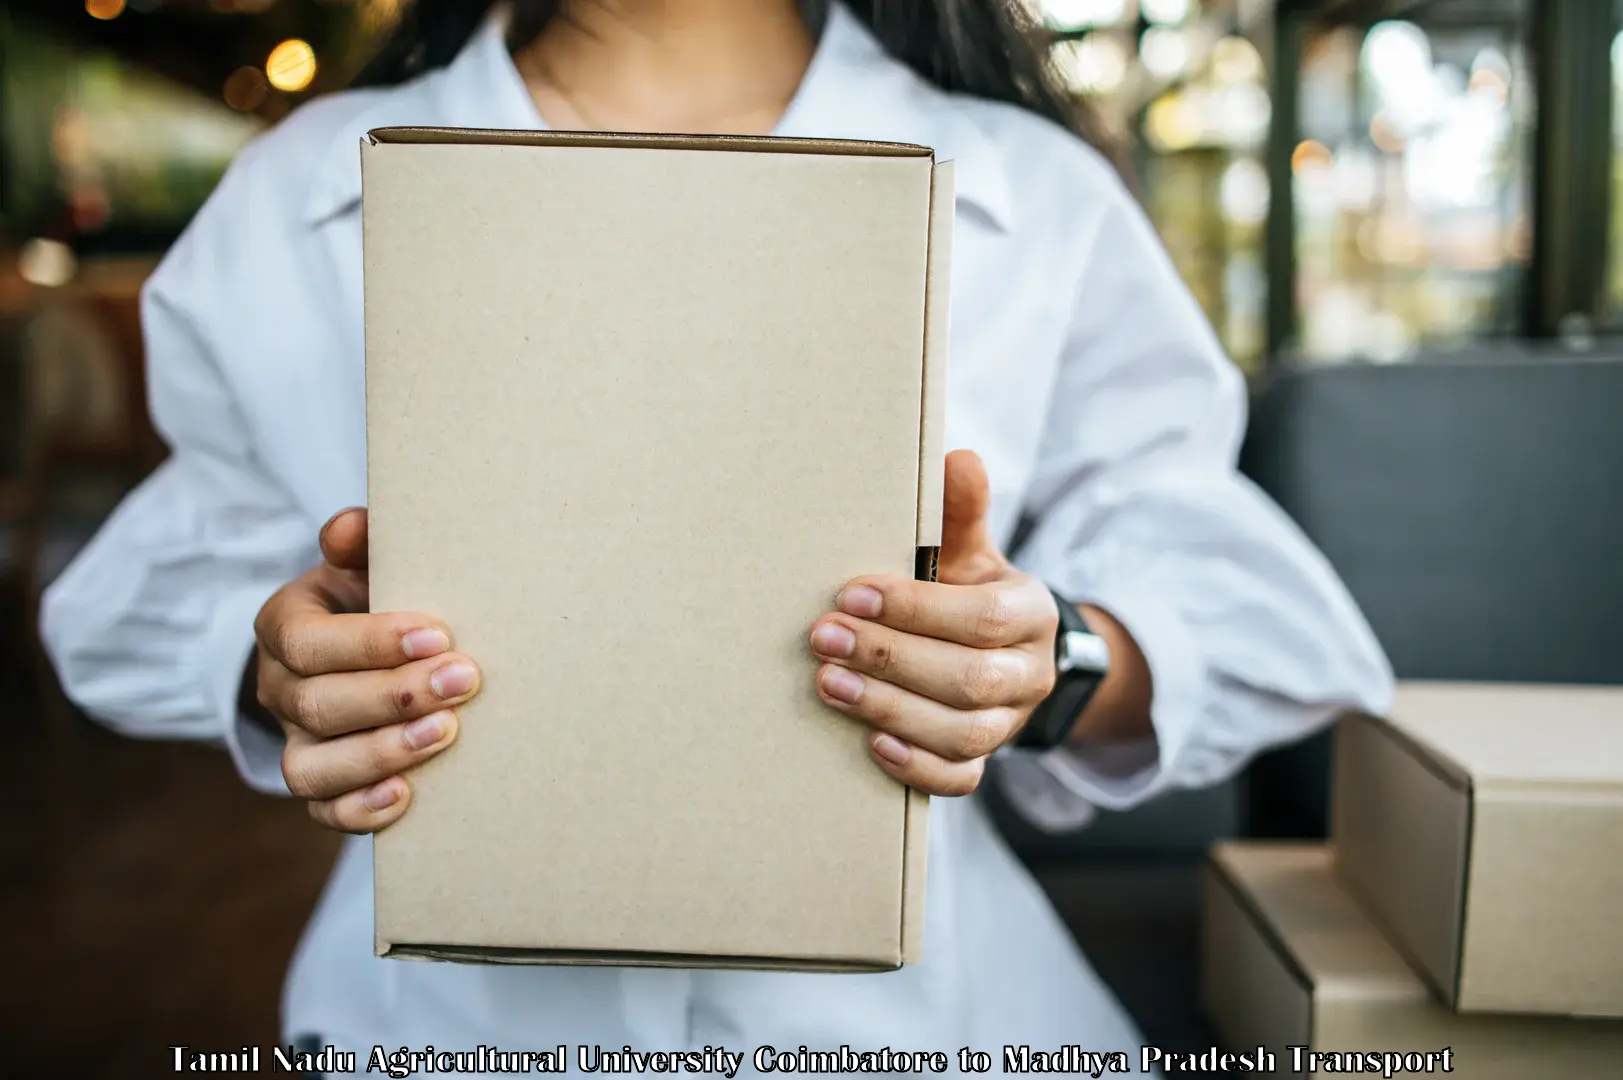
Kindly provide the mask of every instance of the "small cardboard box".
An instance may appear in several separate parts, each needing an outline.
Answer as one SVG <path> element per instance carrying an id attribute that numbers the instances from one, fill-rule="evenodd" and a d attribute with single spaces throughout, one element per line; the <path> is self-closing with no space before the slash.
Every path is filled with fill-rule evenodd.
<path id="1" fill-rule="evenodd" d="M 486 674 L 481 694 L 462 711 L 459 741 L 412 775 L 415 804 L 374 846 L 376 951 L 382 956 L 486 962 L 701 966 L 837 971 L 890 970 L 920 957 L 929 799 L 897 784 L 871 762 L 862 727 L 817 700 L 807 635 L 847 579 L 866 572 L 932 576 L 941 523 L 942 438 L 952 174 L 926 147 L 857 142 L 396 129 L 372 131 L 362 145 L 372 609 L 434 612 Z"/>
<path id="2" fill-rule="evenodd" d="M 1249 1056 L 1263 1074 L 1300 1075 L 1359 1072 L 1387 1075 L 1451 1073 L 1466 1080 L 1525 1080 L 1530 1077 L 1599 1080 L 1616 1077 L 1623 1054 L 1623 1021 L 1456 1014 L 1436 999 L 1335 878 L 1329 849 L 1323 845 L 1240 842 L 1216 845 L 1209 860 L 1204 903 L 1202 994 L 1204 1008 L 1227 1052 Z"/>
<path id="3" fill-rule="evenodd" d="M 1414 683 L 1401 686 L 1389 719 L 1349 716 L 1337 730 L 1331 825 L 1339 875 L 1440 996 L 1457 1010 L 1623 1017 L 1623 689 Z"/>

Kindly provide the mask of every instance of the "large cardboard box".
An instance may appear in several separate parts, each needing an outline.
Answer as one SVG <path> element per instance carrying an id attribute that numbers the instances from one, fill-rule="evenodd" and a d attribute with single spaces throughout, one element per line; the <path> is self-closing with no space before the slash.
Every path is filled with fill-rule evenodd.
<path id="1" fill-rule="evenodd" d="M 1463 1080 L 1525 1080 L 1530 1077 L 1560 1077 L 1564 1080 L 1615 1079 L 1623 1056 L 1623 1021 L 1455 1014 L 1436 999 L 1335 878 L 1327 846 L 1245 842 L 1217 844 L 1210 857 L 1204 904 L 1202 991 L 1204 1008 L 1227 1052 L 1247 1056 L 1264 1072 L 1278 1075 L 1451 1073 Z"/>
<path id="2" fill-rule="evenodd" d="M 1337 730 L 1331 830 L 1340 875 L 1443 999 L 1459 1010 L 1623 1017 L 1623 689 L 1414 683 L 1401 686 L 1390 718 L 1348 717 Z"/>
<path id="3" fill-rule="evenodd" d="M 875 143 L 394 129 L 371 132 L 363 149 L 371 606 L 439 614 L 486 673 L 482 694 L 463 711 L 459 742 L 413 775 L 415 805 L 375 842 L 376 948 L 381 956 L 503 962 L 722 966 L 842 971 L 891 969 L 920 957 L 928 803 L 874 766 L 861 727 L 817 700 L 808 633 L 847 579 L 866 572 L 932 576 L 941 523 L 942 427 L 952 186 L 950 166 L 922 147 Z"/>

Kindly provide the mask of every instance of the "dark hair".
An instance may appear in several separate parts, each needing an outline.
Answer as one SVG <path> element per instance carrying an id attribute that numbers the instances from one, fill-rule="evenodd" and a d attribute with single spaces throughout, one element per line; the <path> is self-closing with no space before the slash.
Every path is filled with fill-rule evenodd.
<path id="1" fill-rule="evenodd" d="M 1060 124 L 1106 155 L 1125 176 L 1127 170 L 1118 146 L 1108 138 L 1091 109 L 1061 86 L 1047 58 L 1047 41 L 1018 0 L 846 0 L 847 8 L 871 30 L 886 50 L 941 89 L 1016 105 Z M 497 0 L 411 0 L 382 46 L 353 82 L 360 87 L 398 84 L 424 71 L 448 65 L 474 33 Z M 513 0 L 508 45 L 516 50 L 532 42 L 559 12 L 565 0 Z"/>

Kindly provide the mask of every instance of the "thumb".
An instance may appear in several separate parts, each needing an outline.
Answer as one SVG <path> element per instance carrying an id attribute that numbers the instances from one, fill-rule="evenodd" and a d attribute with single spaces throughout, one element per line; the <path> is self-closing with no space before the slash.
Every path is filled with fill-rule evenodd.
<path id="1" fill-rule="evenodd" d="M 368 517 L 365 508 L 350 508 L 335 514 L 321 529 L 319 541 L 324 560 L 336 569 L 362 571 L 366 570 L 368 561 Z"/>
<path id="2" fill-rule="evenodd" d="M 946 456 L 944 486 L 944 512 L 939 576 L 941 581 L 951 584 L 975 584 L 995 579 L 1006 570 L 1007 564 L 990 536 L 987 520 L 991 500 L 989 483 L 983 462 L 972 450 L 955 450 Z"/>

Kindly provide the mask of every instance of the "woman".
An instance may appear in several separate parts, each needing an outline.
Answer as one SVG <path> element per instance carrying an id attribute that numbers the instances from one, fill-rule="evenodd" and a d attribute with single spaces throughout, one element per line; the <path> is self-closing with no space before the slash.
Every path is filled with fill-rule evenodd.
<path id="1" fill-rule="evenodd" d="M 830 706 L 871 724 L 874 766 L 941 797 L 972 792 L 994 750 L 1033 816 L 1054 827 L 1080 821 L 1091 805 L 1125 807 L 1171 788 L 1219 782 L 1260 748 L 1306 734 L 1344 707 L 1384 708 L 1391 676 L 1367 627 L 1321 557 L 1234 469 L 1244 390 L 1126 190 L 1052 88 L 1010 0 L 797 5 L 789 0 L 602 0 L 575 4 L 420 0 L 356 89 L 311 103 L 244 153 L 150 282 L 144 297 L 154 416 L 175 454 L 115 515 L 48 596 L 42 630 L 70 695 L 91 714 L 130 734 L 222 741 L 249 784 L 305 798 L 318 821 L 353 834 L 296 956 L 285 999 L 286 1037 L 368 1054 L 370 1047 L 543 1049 L 562 1043 L 663 1050 L 807 1046 L 957 1050 L 1019 1044 L 1133 1053 L 1139 1039 L 973 799 L 935 799 L 925 962 L 879 976 L 408 964 L 372 958 L 368 840 L 410 808 L 409 769 L 456 739 L 457 706 L 477 693 L 480 670 L 432 615 L 366 613 L 365 513 L 334 513 L 365 502 L 358 140 L 367 129 L 395 125 L 761 133 L 896 140 L 929 145 L 958 165 L 948 444 L 977 451 L 949 459 L 947 537 L 939 586 L 865 578 L 809 630 L 807 675 Z M 1108 648 L 1069 716 L 1057 711 L 1055 651 L 1058 596 Z M 1058 747 L 1021 749 L 1036 716 Z"/>

